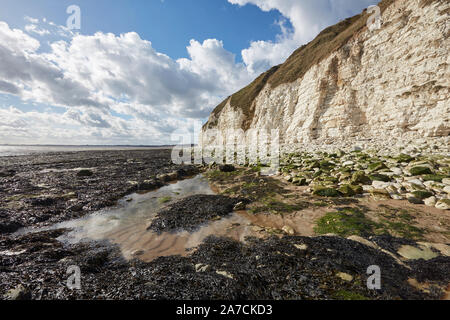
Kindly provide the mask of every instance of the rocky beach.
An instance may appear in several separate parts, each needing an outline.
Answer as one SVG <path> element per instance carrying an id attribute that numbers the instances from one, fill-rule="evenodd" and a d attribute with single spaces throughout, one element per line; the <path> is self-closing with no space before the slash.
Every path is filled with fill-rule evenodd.
<path id="1" fill-rule="evenodd" d="M 360 150 L 330 154 L 295 153 L 283 155 L 280 173 L 275 176 L 261 176 L 261 165 L 231 166 L 209 165 L 173 165 L 170 159 L 170 150 L 141 150 L 56 153 L 0 158 L 2 173 L 1 183 L 0 294 L 6 299 L 439 299 L 448 298 L 450 278 L 450 210 L 439 204 L 448 201 L 449 157 L 440 155 L 430 156 L 401 154 L 388 157 Z M 155 213 L 150 219 L 134 222 L 115 233 L 124 233 L 123 237 L 85 238 L 70 242 L 64 240 L 72 231 L 64 222 L 95 216 L 101 210 L 107 218 L 115 209 L 141 205 L 131 196 L 143 197 L 180 183 L 186 188 L 191 184 L 200 184 L 197 176 L 200 172 L 210 189 L 194 189 L 187 197 L 178 189 L 171 188 L 172 198 L 163 193 L 154 193 Z M 373 264 L 381 267 L 381 290 L 370 290 L 367 286 L 367 268 Z M 81 290 L 69 289 L 66 284 L 68 267 L 74 265 L 81 269 Z M 199 233 L 194 247 L 188 246 L 183 237 Z M 134 233 L 132 252 L 127 252 L 127 241 Z M 148 237 L 151 232 L 162 234 L 165 238 Z M 154 246 L 166 248 L 155 252 Z"/>

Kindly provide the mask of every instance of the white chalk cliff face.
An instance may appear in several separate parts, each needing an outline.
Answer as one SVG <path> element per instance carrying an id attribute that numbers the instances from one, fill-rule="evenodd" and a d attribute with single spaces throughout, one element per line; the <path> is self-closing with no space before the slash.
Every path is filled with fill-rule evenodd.
<path id="1" fill-rule="evenodd" d="M 230 106 L 230 100 L 217 116 L 213 114 L 204 128 L 209 127 L 225 133 L 227 129 L 243 127 L 246 120 L 250 123 L 249 129 L 280 129 L 283 144 L 309 146 L 339 145 L 362 141 L 389 143 L 411 139 L 439 137 L 447 142 L 450 134 L 450 34 L 450 1 L 436 1 L 424 6 L 422 0 L 397 0 L 382 13 L 383 24 L 379 30 L 370 31 L 366 28 L 359 32 L 342 47 L 324 60 L 310 68 L 303 77 L 291 83 L 283 84 L 273 88 L 267 83 L 254 101 L 254 115 L 248 120 L 239 106 Z M 203 145 L 214 143 L 214 139 L 204 139 Z"/>

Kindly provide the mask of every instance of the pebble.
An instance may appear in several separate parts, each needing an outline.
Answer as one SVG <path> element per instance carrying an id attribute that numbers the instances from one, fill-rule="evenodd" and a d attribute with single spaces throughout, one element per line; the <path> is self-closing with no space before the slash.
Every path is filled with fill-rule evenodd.
<path id="1" fill-rule="evenodd" d="M 231 279 L 234 279 L 233 275 L 225 271 L 216 271 L 217 274 L 227 277 Z"/>
<path id="2" fill-rule="evenodd" d="M 407 196 L 406 197 L 409 202 L 415 204 L 423 204 L 423 201 L 420 199 L 414 196 L 414 194 L 409 193 L 405 195 Z"/>
<path id="3" fill-rule="evenodd" d="M 401 175 L 403 174 L 403 170 L 399 168 L 395 167 L 389 169 L 396 175 Z"/>
<path id="4" fill-rule="evenodd" d="M 244 210 L 246 209 L 246 205 L 245 203 L 241 201 L 242 202 L 238 202 L 234 207 L 233 210 L 236 211 Z"/>
<path id="5" fill-rule="evenodd" d="M 446 210 L 450 210 L 450 200 L 448 199 L 444 200 L 441 200 L 437 201 L 437 202 L 435 206 L 437 209 Z"/>
<path id="6" fill-rule="evenodd" d="M 290 235 L 294 235 L 295 233 L 294 229 L 291 227 L 286 225 L 286 227 L 285 225 L 282 229 L 282 231 Z"/>
<path id="7" fill-rule="evenodd" d="M 18 286 L 10 290 L 5 294 L 4 298 L 7 300 L 27 300 L 31 299 L 31 292 L 27 289 L 21 284 L 18 285 Z"/>
<path id="8" fill-rule="evenodd" d="M 336 275 L 340 278 L 345 281 L 349 281 L 349 282 L 353 280 L 353 276 L 349 274 L 341 272 L 340 272 Z"/>
<path id="9" fill-rule="evenodd" d="M 373 181 L 372 186 L 376 189 L 386 189 L 388 187 L 393 185 L 393 184 L 389 182 L 377 181 Z"/>
<path id="10" fill-rule="evenodd" d="M 201 272 L 205 272 L 209 270 L 211 266 L 203 264 L 200 263 L 195 265 L 195 269 L 197 273 Z"/>
<path id="11" fill-rule="evenodd" d="M 425 205 L 432 207 L 434 207 L 435 206 L 437 201 L 436 197 L 432 196 L 433 197 L 430 197 L 424 200 Z"/>
<path id="12" fill-rule="evenodd" d="M 407 181 L 407 183 L 412 184 L 414 184 L 423 188 L 425 187 L 421 180 L 417 179 L 411 179 Z"/>

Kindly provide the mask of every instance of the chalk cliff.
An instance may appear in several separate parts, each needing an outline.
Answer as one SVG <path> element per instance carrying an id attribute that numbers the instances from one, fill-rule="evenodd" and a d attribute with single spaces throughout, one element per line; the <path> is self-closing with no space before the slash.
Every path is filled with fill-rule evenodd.
<path id="1" fill-rule="evenodd" d="M 319 148 L 323 146 L 351 146 L 362 141 L 368 144 L 395 144 L 425 138 L 436 138 L 448 146 L 450 131 L 450 39 L 450 2 L 446 0 L 384 0 L 379 3 L 382 13 L 382 27 L 374 31 L 367 28 L 366 22 L 370 14 L 365 11 L 359 15 L 326 29 L 312 42 L 298 49 L 284 64 L 275 67 L 263 74 L 250 85 L 228 98 L 213 111 L 203 130 L 216 129 L 224 133 L 229 128 L 256 129 L 280 129 L 282 144 L 310 148 Z M 202 140 L 203 146 L 214 142 L 214 138 Z"/>

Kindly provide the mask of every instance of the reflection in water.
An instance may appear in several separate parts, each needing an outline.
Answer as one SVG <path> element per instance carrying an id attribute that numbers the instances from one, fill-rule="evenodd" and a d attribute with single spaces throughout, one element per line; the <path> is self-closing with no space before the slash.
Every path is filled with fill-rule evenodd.
<path id="1" fill-rule="evenodd" d="M 138 257 L 142 260 L 146 261 L 150 261 L 160 256 L 177 255 L 185 255 L 190 252 L 189 250 L 197 246 L 209 235 L 226 236 L 243 241 L 246 236 L 251 235 L 251 229 L 247 220 L 234 212 L 230 217 L 215 221 L 201 227 L 198 231 L 191 233 L 184 231 L 177 233 L 163 233 L 159 235 L 146 230 L 146 224 L 135 224 L 123 229 L 119 228 L 107 234 L 107 238 L 120 245 L 123 253 L 126 258 Z"/>
<path id="2" fill-rule="evenodd" d="M 120 201 L 116 208 L 102 210 L 82 218 L 65 222 L 59 223 L 47 229 L 67 228 L 72 230 L 58 239 L 65 243 L 77 243 L 81 241 L 98 240 L 108 240 L 119 245 L 126 258 L 138 257 L 143 260 L 148 261 L 160 256 L 177 255 L 187 255 L 188 249 L 198 246 L 208 235 L 227 236 L 242 241 L 246 236 L 251 235 L 251 228 L 249 224 L 249 220 L 236 213 L 231 214 L 230 216 L 203 226 L 197 231 L 193 233 L 186 232 L 157 234 L 146 230 L 158 210 L 168 203 L 161 204 L 161 198 L 170 197 L 171 201 L 197 194 L 214 194 L 210 187 L 208 182 L 201 174 L 196 177 L 165 186 L 155 191 L 142 194 L 134 194 Z M 32 232 L 41 231 L 46 229 L 33 229 Z M 27 229 L 19 233 L 31 232 Z"/>
<path id="3" fill-rule="evenodd" d="M 110 209 L 105 209 L 82 218 L 58 224 L 57 227 L 62 228 L 75 228 L 75 230 L 64 236 L 62 240 L 72 243 L 74 243 L 87 238 L 96 240 L 108 238 L 111 233 L 126 233 L 130 230 L 130 236 L 135 237 L 133 229 L 140 227 L 146 227 L 150 221 L 154 218 L 157 211 L 168 203 L 162 204 L 160 199 L 170 197 L 171 201 L 195 194 L 213 194 L 206 179 L 200 175 L 191 179 L 187 179 L 161 188 L 155 191 L 142 194 L 136 193 L 121 200 L 116 208 Z"/>

